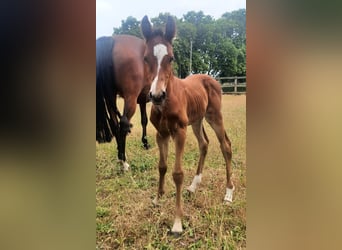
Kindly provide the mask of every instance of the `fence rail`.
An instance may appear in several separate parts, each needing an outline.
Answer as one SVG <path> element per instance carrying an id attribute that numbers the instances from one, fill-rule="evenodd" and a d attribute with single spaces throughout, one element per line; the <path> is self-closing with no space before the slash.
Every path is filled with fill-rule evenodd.
<path id="1" fill-rule="evenodd" d="M 219 77 L 215 79 L 221 83 L 222 91 L 223 94 L 245 94 L 246 92 L 247 85 L 246 83 L 246 76 L 237 76 L 233 77 Z M 244 79 L 245 81 L 243 82 L 240 81 Z"/>

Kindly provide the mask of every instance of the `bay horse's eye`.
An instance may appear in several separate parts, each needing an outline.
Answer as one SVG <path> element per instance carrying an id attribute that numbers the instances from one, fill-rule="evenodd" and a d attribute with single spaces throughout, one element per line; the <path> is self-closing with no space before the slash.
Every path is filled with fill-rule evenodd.
<path id="1" fill-rule="evenodd" d="M 143 58 L 144 62 L 146 62 L 147 64 L 148 60 L 146 56 Z"/>
<path id="2" fill-rule="evenodd" d="M 174 57 L 172 55 L 169 60 L 170 64 L 173 60 L 174 62 Z"/>

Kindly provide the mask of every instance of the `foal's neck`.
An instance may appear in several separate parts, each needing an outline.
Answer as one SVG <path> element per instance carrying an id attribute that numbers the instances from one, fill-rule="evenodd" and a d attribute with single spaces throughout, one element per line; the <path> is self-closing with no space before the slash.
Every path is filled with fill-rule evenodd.
<path id="1" fill-rule="evenodd" d="M 171 71 L 170 78 L 169 77 L 168 81 L 167 85 L 166 90 L 168 93 L 172 93 L 174 88 L 173 84 L 177 78 L 178 77 L 174 76 L 174 75 Z"/>
<path id="2" fill-rule="evenodd" d="M 177 77 L 173 74 L 171 74 L 167 86 L 166 90 L 169 101 L 169 104 L 174 102 L 178 102 L 184 98 L 184 93 L 182 90 L 181 79 Z"/>

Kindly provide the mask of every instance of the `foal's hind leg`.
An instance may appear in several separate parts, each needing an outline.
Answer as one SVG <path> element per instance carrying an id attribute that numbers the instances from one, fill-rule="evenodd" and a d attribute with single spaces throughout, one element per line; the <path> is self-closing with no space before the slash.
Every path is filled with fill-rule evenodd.
<path id="1" fill-rule="evenodd" d="M 232 172 L 231 167 L 232 152 L 231 149 L 231 143 L 225 131 L 223 124 L 222 115 L 220 111 L 216 109 L 217 110 L 212 110 L 208 109 L 208 111 L 206 115 L 206 119 L 211 126 L 214 130 L 219 141 L 221 150 L 225 160 L 226 164 L 226 177 L 227 179 L 226 194 L 223 201 L 228 202 L 232 202 L 232 198 L 234 189 L 234 186 L 231 179 Z"/>
<path id="2" fill-rule="evenodd" d="M 209 140 L 208 139 L 203 126 L 203 120 L 200 120 L 195 123 L 192 126 L 193 131 L 197 139 L 200 152 L 200 158 L 198 164 L 197 171 L 195 176 L 193 179 L 192 184 L 186 189 L 191 192 L 195 192 L 196 188 L 200 184 L 201 180 L 204 163 L 207 152 Z"/>

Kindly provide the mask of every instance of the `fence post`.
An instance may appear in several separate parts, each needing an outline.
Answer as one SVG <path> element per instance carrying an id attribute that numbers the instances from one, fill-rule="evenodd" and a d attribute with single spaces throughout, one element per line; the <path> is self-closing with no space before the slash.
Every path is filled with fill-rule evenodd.
<path id="1" fill-rule="evenodd" d="M 234 93 L 237 94 L 237 76 L 235 76 L 234 83 Z"/>

